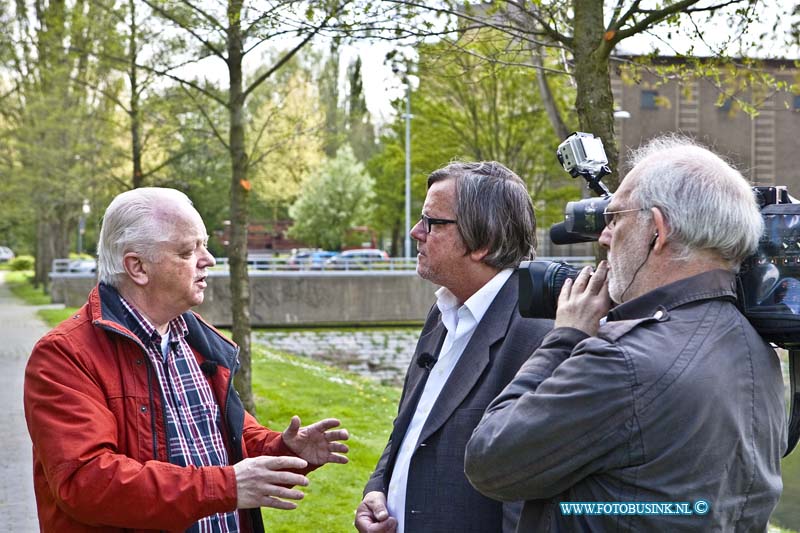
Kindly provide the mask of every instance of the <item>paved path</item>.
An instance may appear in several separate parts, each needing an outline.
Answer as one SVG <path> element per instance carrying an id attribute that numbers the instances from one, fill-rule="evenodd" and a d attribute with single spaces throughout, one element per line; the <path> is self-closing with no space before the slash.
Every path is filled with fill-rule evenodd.
<path id="1" fill-rule="evenodd" d="M 22 397 L 24 370 L 32 346 L 49 329 L 36 315 L 37 307 L 26 305 L 12 295 L 4 283 L 4 272 L 0 271 L 0 369 L 0 406 L 0 429 L 2 448 L 0 455 L 0 532 L 26 533 L 39 531 L 32 482 L 31 445 L 25 422 Z"/>

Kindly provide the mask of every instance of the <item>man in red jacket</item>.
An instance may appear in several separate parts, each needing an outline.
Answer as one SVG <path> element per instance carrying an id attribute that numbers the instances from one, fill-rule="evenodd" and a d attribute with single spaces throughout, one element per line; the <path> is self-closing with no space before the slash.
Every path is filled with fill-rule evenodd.
<path id="1" fill-rule="evenodd" d="M 208 267 L 216 263 L 206 247 L 208 237 L 201 217 L 184 194 L 173 189 L 145 188 L 122 193 L 113 200 L 104 216 L 98 251 L 98 283 L 79 312 L 38 341 L 27 365 L 24 390 L 25 415 L 33 444 L 35 493 L 41 530 L 50 532 L 129 531 L 159 530 L 221 533 L 263 531 L 259 507 L 293 509 L 304 494 L 292 487 L 308 485 L 305 473 L 325 463 L 345 463 L 347 432 L 332 418 L 302 428 L 296 415 L 282 434 L 263 427 L 244 409 L 231 383 L 238 364 L 238 348 L 189 309 L 203 302 Z"/>

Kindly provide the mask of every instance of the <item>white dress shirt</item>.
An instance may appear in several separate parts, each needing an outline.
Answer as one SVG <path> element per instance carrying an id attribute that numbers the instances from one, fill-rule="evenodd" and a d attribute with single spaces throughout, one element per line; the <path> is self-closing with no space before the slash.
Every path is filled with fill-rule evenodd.
<path id="1" fill-rule="evenodd" d="M 505 269 L 497 274 L 463 304 L 459 307 L 458 299 L 446 288 L 442 287 L 436 291 L 437 305 L 441 313 L 441 320 L 447 331 L 438 359 L 431 371 L 398 452 L 388 489 L 387 502 L 389 513 L 397 519 L 397 533 L 404 533 L 405 503 L 410 463 L 424 425 L 438 397 L 471 338 L 476 328 L 500 290 L 512 274 L 514 269 Z"/>

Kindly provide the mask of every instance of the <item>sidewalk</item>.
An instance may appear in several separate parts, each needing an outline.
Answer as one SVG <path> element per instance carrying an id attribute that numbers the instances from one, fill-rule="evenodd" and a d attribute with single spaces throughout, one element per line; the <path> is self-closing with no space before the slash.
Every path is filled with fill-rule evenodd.
<path id="1" fill-rule="evenodd" d="M 0 404 L 7 408 L 0 410 L 0 427 L 2 431 L 2 453 L 0 457 L 0 531 L 19 533 L 38 532 L 38 527 L 32 478 L 31 444 L 25 423 L 22 399 L 24 370 L 32 346 L 49 329 L 36 315 L 37 307 L 25 305 L 11 294 L 4 282 L 4 272 L 0 272 L 0 367 Z"/>

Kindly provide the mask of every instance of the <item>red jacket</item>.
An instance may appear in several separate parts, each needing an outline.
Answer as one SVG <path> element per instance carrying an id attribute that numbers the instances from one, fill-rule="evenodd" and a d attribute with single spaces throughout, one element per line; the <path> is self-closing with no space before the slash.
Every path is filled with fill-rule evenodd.
<path id="1" fill-rule="evenodd" d="M 41 531 L 52 532 L 96 532 L 160 530 L 183 531 L 203 516 L 236 509 L 237 493 L 233 467 L 180 467 L 167 462 L 167 445 L 161 391 L 144 348 L 136 336 L 125 327 L 124 311 L 114 288 L 101 284 L 92 291 L 86 304 L 74 315 L 43 337 L 34 348 L 26 369 L 24 395 L 26 420 L 33 444 L 34 482 Z M 238 365 L 238 348 L 191 311 L 183 315 L 189 329 L 187 340 L 199 362 L 214 361 L 204 366 L 208 380 L 222 412 L 223 431 L 232 465 L 245 457 L 264 455 L 294 455 L 285 445 L 280 433 L 262 427 L 246 412 L 232 386 L 232 376 Z M 242 531 L 263 531 L 260 510 L 240 511 Z"/>

